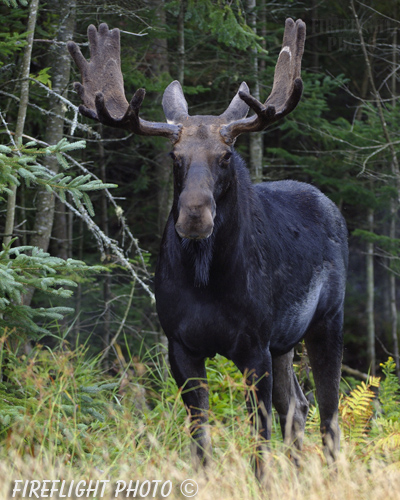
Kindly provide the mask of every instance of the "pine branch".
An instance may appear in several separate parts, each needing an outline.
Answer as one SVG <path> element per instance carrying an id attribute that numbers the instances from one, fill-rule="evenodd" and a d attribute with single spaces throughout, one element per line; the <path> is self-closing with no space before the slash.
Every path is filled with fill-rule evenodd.
<path id="1" fill-rule="evenodd" d="M 102 185 L 110 204 L 114 207 L 117 218 L 122 229 L 123 238 L 126 238 L 130 243 L 126 252 L 129 252 L 132 245 L 134 246 L 135 252 L 139 257 L 141 265 L 141 270 L 148 276 L 147 266 L 143 256 L 143 252 L 139 245 L 138 239 L 134 237 L 129 227 L 126 222 L 122 208 L 117 203 L 106 185 Z M 68 161 L 70 163 L 78 168 L 86 175 L 91 174 L 89 175 L 98 182 L 102 182 L 94 173 L 90 171 L 74 158 L 63 151 L 63 155 Z M 23 136 L 31 141 L 32 141 L 45 147 L 50 147 L 50 145 L 44 141 L 36 140 L 29 136 L 25 135 Z"/>

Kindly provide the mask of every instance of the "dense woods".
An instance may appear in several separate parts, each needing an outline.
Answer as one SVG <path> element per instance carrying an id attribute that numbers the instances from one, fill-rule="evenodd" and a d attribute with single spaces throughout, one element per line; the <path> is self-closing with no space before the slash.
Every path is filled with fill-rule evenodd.
<path id="1" fill-rule="evenodd" d="M 0 499 L 11 497 L 16 481 L 65 481 L 70 485 L 82 478 L 108 481 L 106 498 L 114 498 L 112 487 L 116 480 L 145 479 L 172 483 L 171 498 L 183 498 L 178 485 L 194 476 L 199 486 L 198 499 L 322 498 L 386 500 L 397 497 L 400 485 L 400 391 L 399 334 L 400 280 L 399 165 L 400 82 L 399 1 L 322 0 L 281 2 L 274 0 L 0 0 L 0 373 Z M 345 308 L 343 373 L 339 411 L 342 450 L 332 472 L 321 457 L 319 408 L 314 399 L 315 387 L 304 344 L 295 349 L 295 370 L 310 405 L 303 450 L 299 470 L 288 459 L 290 442 L 281 443 L 278 417 L 273 414 L 268 473 L 262 483 L 256 481 L 249 461 L 259 446 L 251 430 L 243 391 L 250 390 L 232 363 L 219 356 L 207 361 L 214 460 L 206 475 L 191 468 L 189 454 L 190 433 L 186 413 L 170 371 L 164 335 L 159 324 L 154 303 L 153 280 L 159 245 L 172 198 L 172 166 L 169 142 L 161 137 L 140 137 L 90 121 L 78 113 L 80 99 L 72 84 L 81 79 L 65 45 L 73 39 L 88 59 L 87 26 L 104 22 L 121 30 L 121 61 L 128 101 L 138 87 L 147 89 L 140 116 L 148 120 L 165 121 L 160 101 L 165 87 L 176 78 L 182 83 L 190 114 L 221 114 L 245 80 L 254 96 L 264 101 L 270 93 L 286 17 L 303 18 L 308 30 L 302 65 L 303 96 L 295 111 L 263 132 L 237 138 L 236 148 L 246 161 L 254 182 L 294 179 L 314 184 L 336 203 L 348 223 L 350 259 Z"/>
<path id="2" fill-rule="evenodd" d="M 341 209 L 349 228 L 350 260 L 346 305 L 344 366 L 363 373 L 380 371 L 379 364 L 393 355 L 399 375 L 398 318 L 399 233 L 398 214 L 399 190 L 399 59 L 397 2 L 286 2 L 254 0 L 232 2 L 201 0 L 91 2 L 76 0 L 46 2 L 3 0 L 0 6 L 2 22 L 0 44 L 1 215 L 0 228 L 4 248 L 0 254 L 0 327 L 16 351 L 38 342 L 51 346 L 59 336 L 70 346 L 88 345 L 93 353 L 103 352 L 103 361 L 108 367 L 128 351 L 134 355 L 164 342 L 153 306 L 152 279 L 160 239 L 171 201 L 171 163 L 168 156 L 169 144 L 161 138 L 138 137 L 88 121 L 76 112 L 80 101 L 71 84 L 80 78 L 66 50 L 66 41 L 74 39 L 87 57 L 86 26 L 103 22 L 121 30 L 121 56 L 127 99 L 141 86 L 147 91 L 141 114 L 147 119 L 164 120 L 160 103 L 162 91 L 174 78 L 182 81 L 192 114 L 219 114 L 224 110 L 243 80 L 249 84 L 252 94 L 265 99 L 269 92 L 286 17 L 301 18 L 308 24 L 302 75 L 305 86 L 302 102 L 290 116 L 254 138 L 240 137 L 236 147 L 248 163 L 255 182 L 291 178 L 318 185 Z"/>

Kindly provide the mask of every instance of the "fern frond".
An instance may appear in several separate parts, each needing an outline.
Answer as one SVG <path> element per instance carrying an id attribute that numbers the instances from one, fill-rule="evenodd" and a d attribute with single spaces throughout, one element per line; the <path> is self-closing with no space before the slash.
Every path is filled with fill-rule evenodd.
<path id="1" fill-rule="evenodd" d="M 379 398 L 384 415 L 389 419 L 393 418 L 398 419 L 400 418 L 400 384 L 396 374 L 396 365 L 392 357 L 389 357 L 385 363 L 381 363 L 382 371 L 384 373 L 385 377 L 381 383 L 379 394 Z"/>
<path id="2" fill-rule="evenodd" d="M 368 385 L 370 385 L 372 387 L 379 388 L 381 384 L 381 377 L 377 377 L 377 376 L 370 375 L 368 378 Z"/>
<path id="3" fill-rule="evenodd" d="M 375 450 L 380 450 L 384 451 L 391 450 L 389 451 L 396 450 L 400 450 L 400 432 L 394 432 L 377 440 L 374 446 Z"/>
<path id="4" fill-rule="evenodd" d="M 368 451 L 368 457 L 377 456 L 378 454 L 382 455 L 386 458 L 390 457 L 390 462 L 400 460 L 400 422 L 397 420 L 388 420 L 383 417 L 378 417 L 374 424 L 379 428 L 379 433 L 376 438 L 372 441 Z"/>
<path id="5" fill-rule="evenodd" d="M 352 390 L 350 394 L 341 400 L 339 410 L 342 422 L 342 427 L 344 435 L 348 440 L 365 441 L 369 427 L 369 424 L 374 412 L 372 403 L 375 397 L 375 393 L 371 390 L 371 385 L 364 382 L 361 382 L 357 387 Z"/>

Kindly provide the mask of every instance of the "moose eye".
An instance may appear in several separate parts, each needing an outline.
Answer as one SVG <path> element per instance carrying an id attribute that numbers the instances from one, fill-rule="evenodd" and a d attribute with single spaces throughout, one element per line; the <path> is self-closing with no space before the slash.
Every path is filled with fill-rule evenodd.
<path id="1" fill-rule="evenodd" d="M 170 152 L 169 154 L 173 161 L 173 164 L 175 168 L 181 169 L 182 165 L 182 158 L 174 153 L 175 152 Z"/>
<path id="2" fill-rule="evenodd" d="M 232 156 L 232 152 L 230 151 L 228 151 L 221 157 L 220 162 L 220 166 L 224 167 L 228 166 L 230 160 Z"/>
<path id="3" fill-rule="evenodd" d="M 174 165 L 178 166 L 182 166 L 182 156 L 177 154 L 173 151 L 172 150 L 169 154 L 170 157 L 172 158 Z"/>

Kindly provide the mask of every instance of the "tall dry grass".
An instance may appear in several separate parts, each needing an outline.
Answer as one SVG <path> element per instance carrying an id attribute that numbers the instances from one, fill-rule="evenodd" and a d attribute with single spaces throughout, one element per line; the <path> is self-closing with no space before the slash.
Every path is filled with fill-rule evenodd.
<path id="1" fill-rule="evenodd" d="M 60 463 L 52 457 L 37 459 L 31 457 L 23 459 L 10 453 L 9 459 L 3 459 L 0 464 L 0 499 L 9 499 L 12 495 L 15 479 L 30 480 L 66 480 L 67 484 L 83 480 L 108 480 L 103 498 L 114 498 L 115 484 L 117 480 L 151 480 L 171 481 L 173 486 L 169 499 L 184 499 L 179 487 L 184 480 L 193 479 L 198 483 L 198 492 L 195 498 L 199 500 L 259 500 L 264 499 L 275 500 L 391 500 L 400 499 L 400 473 L 399 464 L 385 465 L 380 461 L 372 461 L 367 465 L 352 458 L 351 451 L 347 447 L 342 451 L 334 468 L 328 469 L 317 452 L 304 454 L 302 468 L 296 469 L 284 454 L 274 452 L 269 459 L 268 470 L 262 484 L 257 482 L 250 467 L 233 444 L 221 462 L 214 461 L 206 471 L 195 471 L 175 453 L 160 459 L 155 452 L 153 458 L 139 467 L 132 467 L 136 459 L 128 456 L 123 460 L 110 466 L 105 465 L 103 470 L 84 462 L 75 467 Z M 123 492 L 117 497 L 125 498 Z M 159 493 L 155 498 L 162 498 Z M 145 498 L 153 498 L 151 494 Z M 135 498 L 141 498 L 139 494 Z"/>
<path id="2" fill-rule="evenodd" d="M 9 357 L 4 367 L 4 379 L 0 386 L 0 500 L 11 498 L 16 481 L 65 481 L 67 485 L 81 481 L 107 481 L 103 496 L 84 493 L 80 498 L 114 498 L 116 481 L 171 481 L 173 488 L 168 498 L 186 498 L 179 489 L 182 482 L 191 478 L 199 485 L 195 499 L 270 500 L 332 500 L 383 500 L 400 499 L 400 447 L 396 447 L 399 423 L 375 415 L 367 390 L 349 396 L 349 401 L 364 412 L 367 404 L 370 411 L 367 418 L 349 419 L 356 412 L 347 407 L 346 426 L 357 426 L 358 433 L 342 432 L 342 450 L 334 467 L 326 466 L 321 450 L 316 407 L 311 409 L 301 460 L 301 468 L 296 468 L 291 462 L 281 441 L 278 425 L 274 424 L 271 448 L 266 459 L 266 473 L 261 485 L 255 478 L 250 463 L 256 443 L 251 431 L 242 393 L 244 382 L 236 376 L 230 365 L 212 365 L 209 370 L 211 386 L 211 434 L 213 445 L 213 460 L 206 470 L 197 471 L 192 468 L 189 449 L 190 439 L 186 414 L 179 394 L 171 377 L 161 380 L 166 368 L 159 359 L 151 358 L 146 365 L 140 362 L 132 369 L 134 361 L 127 365 L 114 385 L 101 373 L 95 360 L 88 361 L 83 352 L 52 352 L 47 350 L 23 359 L 13 360 Z M 379 428 L 372 420 L 383 423 L 390 423 L 390 431 L 383 447 Z M 153 497 L 153 487 L 147 498 L 162 498 L 159 490 Z M 395 397 L 392 406 L 393 416 L 398 414 Z M 398 386 L 394 378 L 387 392 Z M 126 498 L 122 492 L 118 498 Z"/>

